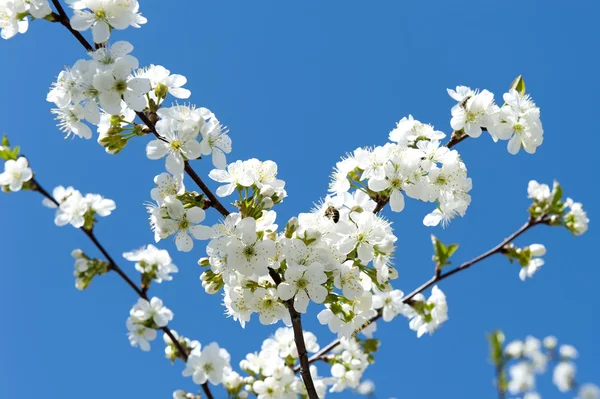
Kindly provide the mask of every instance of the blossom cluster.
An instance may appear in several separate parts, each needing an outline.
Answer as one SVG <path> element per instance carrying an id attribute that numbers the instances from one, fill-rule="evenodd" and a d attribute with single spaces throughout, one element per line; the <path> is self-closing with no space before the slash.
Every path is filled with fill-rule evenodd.
<path id="1" fill-rule="evenodd" d="M 144 112 L 157 120 L 154 126 L 156 139 L 148 143 L 146 150 L 149 159 L 159 159 L 166 156 L 166 169 L 182 179 L 184 161 L 198 158 L 203 155 L 212 155 L 214 166 L 223 169 L 226 165 L 225 155 L 231 151 L 231 140 L 227 134 L 229 129 L 225 128 L 210 110 L 192 105 L 175 105 L 171 107 L 161 107 L 168 95 L 181 99 L 188 99 L 192 92 L 182 87 L 188 81 L 183 75 L 174 74 L 158 64 L 139 69 L 139 60 L 130 54 L 134 47 L 126 41 L 118 41 L 89 53 L 90 59 L 80 59 L 72 67 L 61 71 L 46 98 L 56 106 L 52 111 L 59 122 L 59 127 L 68 136 L 72 134 L 87 139 L 92 138 L 92 131 L 88 123 L 96 126 L 99 134 L 98 141 L 110 153 L 119 153 L 131 138 L 148 134 L 149 130 L 136 122 L 136 113 Z"/>
<path id="2" fill-rule="evenodd" d="M 74 15 L 70 18 L 70 23 L 74 30 L 85 31 L 91 28 L 94 42 L 100 44 L 107 42 L 113 29 L 122 30 L 130 26 L 139 27 L 147 22 L 146 18 L 139 13 L 139 5 L 137 0 L 66 0 L 74 11 Z"/>
<path id="3" fill-rule="evenodd" d="M 173 312 L 164 306 L 162 300 L 154 296 L 151 300 L 140 298 L 136 304 L 131 308 L 130 315 L 126 322 L 126 326 L 128 330 L 128 337 L 130 342 L 133 347 L 139 347 L 144 351 L 150 351 L 150 342 L 156 338 L 157 334 L 156 329 L 164 327 L 173 319 Z"/>
<path id="4" fill-rule="evenodd" d="M 308 396 L 302 378 L 292 370 L 298 361 L 298 354 L 295 343 L 293 330 L 289 328 L 279 328 L 272 337 L 265 340 L 259 352 L 250 353 L 239 364 L 240 370 L 248 375 L 244 377 L 230 367 L 228 354 L 217 346 L 204 356 L 203 362 L 198 355 L 190 359 L 184 375 L 191 375 L 197 384 L 209 381 L 214 384 L 222 383 L 231 398 L 244 399 L 253 394 L 259 399 L 300 398 Z M 374 344 L 367 345 L 356 338 L 344 339 L 328 358 L 331 377 L 319 377 L 316 365 L 310 365 L 310 372 L 319 398 L 325 398 L 327 392 L 341 392 L 347 389 L 353 389 L 359 393 L 372 393 L 374 389 L 373 383 L 361 384 L 363 373 L 372 360 L 369 353 Z M 308 353 L 316 353 L 320 348 L 313 333 L 303 331 Z M 210 370 L 214 374 L 208 375 L 204 370 Z M 176 391 L 181 395 L 183 391 Z"/>
<path id="5" fill-rule="evenodd" d="M 226 155 L 232 151 L 232 143 L 227 128 L 223 126 L 211 111 L 202 107 L 197 108 L 192 105 L 175 105 L 168 108 L 162 108 L 157 111 L 157 115 L 161 118 L 156 124 L 156 130 L 160 137 L 148 143 L 146 153 L 149 159 L 160 159 L 166 156 L 166 170 L 178 177 L 183 174 L 185 160 L 198 158 L 202 155 L 211 155 L 214 166 L 219 169 L 223 169 L 227 166 Z M 175 92 L 170 86 L 168 92 L 179 98 L 187 98 L 189 94 L 185 97 L 179 91 Z"/>
<path id="6" fill-rule="evenodd" d="M 104 261 L 90 258 L 80 249 L 72 250 L 72 256 L 75 260 L 74 275 L 76 279 L 75 285 L 78 290 L 83 290 L 87 288 L 95 276 L 104 274 L 110 270 L 109 264 Z"/>
<path id="7" fill-rule="evenodd" d="M 250 196 L 237 180 L 231 183 L 240 193 L 239 208 L 242 212 L 229 214 L 222 223 L 214 225 L 211 230 L 211 239 L 207 247 L 208 257 L 200 259 L 199 265 L 211 268 L 201 275 L 202 285 L 208 293 L 214 294 L 223 289 L 227 313 L 244 326 L 256 312 L 262 324 L 272 324 L 281 320 L 288 324 L 290 320 L 286 305 L 289 301 L 297 312 L 306 313 L 310 302 L 326 306 L 318 315 L 319 321 L 341 337 L 349 337 L 382 311 L 387 322 L 401 313 L 411 320 L 410 326 L 421 336 L 424 332 L 432 332 L 447 319 L 447 308 L 444 294 L 436 286 L 428 301 L 420 294 L 404 305 L 401 292 L 393 291 L 389 281 L 397 278 L 397 272 L 391 264 L 396 238 L 388 221 L 373 212 L 377 204 L 361 191 L 326 198 L 309 213 L 303 213 L 289 221 L 283 232 L 277 232 L 276 211 L 262 209 L 260 218 L 245 216 L 245 212 L 256 212 L 246 203 L 259 204 L 258 200 L 246 201 Z M 239 179 L 245 169 L 242 162 L 239 169 L 228 167 L 228 173 Z M 253 193 L 261 192 L 254 182 Z"/>
<path id="8" fill-rule="evenodd" d="M 549 224 L 557 226 L 565 226 L 573 235 L 578 236 L 584 234 L 588 228 L 589 220 L 586 213 L 583 209 L 582 204 L 577 202 L 570 198 L 563 201 L 563 192 L 562 188 L 558 182 L 554 181 L 552 188 L 545 184 L 541 184 L 534 180 L 531 180 L 528 186 L 528 197 L 534 201 L 529 209 L 530 215 L 535 218 L 549 217 Z"/>
<path id="9" fill-rule="evenodd" d="M 404 194 L 418 200 L 437 203 L 436 209 L 425 217 L 423 223 L 428 226 L 435 226 L 441 222 L 444 226 L 457 215 L 463 216 L 471 201 L 469 193 L 472 186 L 471 179 L 467 177 L 467 170 L 457 151 L 442 145 L 440 140 L 445 137 L 444 133 L 435 130 L 431 125 L 421 123 L 410 116 L 401 120 L 389 135 L 390 143 L 372 148 L 359 148 L 336 164 L 329 188 L 330 192 L 341 195 L 353 189 L 365 192 L 369 197 L 384 201 L 388 201 L 393 212 L 403 211 L 405 204 Z"/>
<path id="10" fill-rule="evenodd" d="M 480 91 L 464 86 L 459 86 L 454 90 L 448 89 L 448 94 L 458 102 L 451 110 L 452 118 L 450 123 L 455 132 L 460 132 L 472 138 L 478 138 L 485 129 L 495 141 L 502 140 L 508 140 L 508 151 L 512 154 L 517 154 L 521 148 L 532 155 L 543 142 L 543 130 L 540 118 L 540 111 L 529 95 L 525 93 L 524 84 L 521 77 L 517 77 L 508 93 L 503 94 L 504 105 L 500 107 L 495 104 L 493 93 L 486 90 Z"/>
<path id="11" fill-rule="evenodd" d="M 18 33 L 22 34 L 27 32 L 29 25 L 29 18 L 40 19 L 47 18 L 52 12 L 48 0 L 0 0 L 0 28 L 2 31 L 0 35 L 2 38 L 7 40 L 13 37 Z"/>
<path id="12" fill-rule="evenodd" d="M 172 260 L 167 250 L 161 250 L 150 244 L 145 247 L 129 252 L 124 253 L 123 257 L 130 261 L 136 262 L 135 266 L 136 270 L 142 274 L 142 280 L 143 286 L 147 287 L 152 280 L 160 283 L 163 281 L 169 281 L 173 279 L 171 274 L 178 272 L 177 266 L 172 263 Z"/>
<path id="13" fill-rule="evenodd" d="M 96 220 L 96 216 L 104 217 L 110 215 L 113 210 L 117 207 L 113 200 L 107 199 L 98 194 L 86 194 L 85 196 L 79 191 L 71 187 L 56 186 L 53 191 L 52 195 L 58 204 L 46 198 L 43 200 L 43 204 L 49 208 L 56 209 L 55 222 L 56 226 L 63 226 L 69 224 L 76 228 L 84 228 L 90 230 Z"/>
<path id="14" fill-rule="evenodd" d="M 529 335 L 525 340 L 514 340 L 505 345 L 501 354 L 503 367 L 508 367 L 508 378 L 506 382 L 506 388 L 511 395 L 524 394 L 526 399 L 535 399 L 540 397 L 535 390 L 537 376 L 545 373 L 551 364 L 554 364 L 552 375 L 552 381 L 560 392 L 578 391 L 578 399 L 600 399 L 600 388 L 593 384 L 579 384 L 576 380 L 576 367 L 574 361 L 579 355 L 575 347 L 566 344 L 558 345 L 558 340 L 553 336 L 549 336 L 541 340 Z M 504 335 L 497 331 L 496 336 L 500 344 L 504 344 Z"/>
<path id="15" fill-rule="evenodd" d="M 506 257 L 512 262 L 515 261 L 520 264 L 521 268 L 519 272 L 519 278 L 524 281 L 528 278 L 532 278 L 537 271 L 543 266 L 545 262 L 542 258 L 546 253 L 546 249 L 544 245 L 540 244 L 533 244 L 523 248 L 518 248 L 513 244 L 509 244 L 504 247 L 503 252 Z"/>

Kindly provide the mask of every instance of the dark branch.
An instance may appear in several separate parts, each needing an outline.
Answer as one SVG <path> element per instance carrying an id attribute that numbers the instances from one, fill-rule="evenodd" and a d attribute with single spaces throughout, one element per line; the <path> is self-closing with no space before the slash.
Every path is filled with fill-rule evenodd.
<path id="1" fill-rule="evenodd" d="M 56 17 L 59 22 L 68 29 L 77 40 L 85 47 L 88 52 L 94 51 L 94 47 L 86 40 L 80 32 L 75 30 L 71 27 L 69 19 L 66 13 L 59 0 L 52 0 L 58 14 Z"/>

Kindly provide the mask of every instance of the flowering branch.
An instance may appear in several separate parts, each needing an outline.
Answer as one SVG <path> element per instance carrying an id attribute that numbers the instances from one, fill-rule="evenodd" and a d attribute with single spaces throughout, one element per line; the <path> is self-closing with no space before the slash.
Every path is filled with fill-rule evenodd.
<path id="1" fill-rule="evenodd" d="M 304 340 L 300 313 L 295 310 L 293 304 L 293 298 L 284 302 L 289 311 L 293 328 L 301 366 L 301 374 L 307 389 L 307 392 L 310 399 L 319 399 L 309 370 L 308 356 Z M 184 165 L 184 169 L 187 174 L 198 186 L 210 201 L 210 206 L 214 207 L 221 215 L 225 217 L 229 215 L 229 211 L 227 210 L 194 170 L 186 159 Z M 72 28 L 65 12 L 61 5 L 59 0 L 52 0 L 60 16 L 60 21 L 78 40 L 88 51 L 93 51 L 92 47 L 80 33 Z M 92 232 L 84 230 L 89 237 L 106 256 L 114 270 L 142 297 L 146 299 L 146 288 L 140 290 L 121 270 L 108 256 L 101 246 L 94 237 Z M 153 134 L 160 140 L 166 141 L 158 132 L 154 123 L 143 112 L 137 111 L 136 114 Z M 271 276 L 277 286 L 281 281 L 281 277 L 271 269 Z M 184 357 L 185 362 L 187 359 L 187 353 L 181 352 Z M 202 384 L 205 391 L 209 388 L 207 384 Z M 170 332 L 167 328 L 166 332 L 169 336 Z M 209 398 L 213 397 L 208 393 Z M 174 342 L 179 342 L 172 338 Z"/>
<path id="2" fill-rule="evenodd" d="M 414 297 L 439 282 L 453 275 L 463 271 L 497 253 L 502 253 L 506 245 L 510 243 L 526 231 L 535 226 L 541 224 L 549 224 L 552 218 L 550 217 L 539 217 L 537 218 L 531 218 L 522 226 L 516 231 L 497 245 L 480 255 L 445 273 L 436 274 L 431 278 L 409 294 L 403 298 L 402 302 L 409 305 Z M 337 339 L 324 347 L 314 355 L 308 359 L 309 364 L 324 359 L 326 355 L 340 344 L 341 340 Z M 380 310 L 377 315 L 371 318 L 363 327 L 363 328 L 380 319 L 383 315 Z M 298 371 L 298 366 L 294 371 Z"/>
<path id="3" fill-rule="evenodd" d="M 104 256 L 108 262 L 109 266 L 109 270 L 113 270 L 134 290 L 139 297 L 148 301 L 147 289 L 140 289 L 122 269 L 116 263 L 94 234 L 92 228 L 81 227 L 80 230 L 85 233 L 92 242 Z M 170 339 L 177 349 L 177 355 L 185 362 L 187 361 L 189 353 L 188 351 L 175 336 L 169 327 L 165 326 L 160 328 Z M 32 189 L 38 192 L 57 206 L 61 204 L 51 195 L 33 178 L 31 180 Z M 201 385 L 204 392 L 208 399 L 213 399 L 213 396 L 207 382 Z"/>
<path id="4" fill-rule="evenodd" d="M 210 206 L 214 207 L 222 216 L 226 216 L 230 213 L 221 203 L 190 165 L 188 161 L 185 161 L 185 171 L 190 177 L 210 200 Z M 87 41 L 79 31 L 73 29 L 66 13 L 59 0 L 52 0 L 52 2 L 56 8 L 60 18 L 58 20 L 62 25 L 66 27 L 88 52 L 95 51 L 91 44 Z M 153 134 L 160 140 L 166 142 L 166 141 L 158 132 L 155 125 L 145 113 L 137 111 L 136 114 Z"/>
<path id="5" fill-rule="evenodd" d="M 397 239 L 390 221 L 378 215 L 388 203 L 394 213 L 405 209 L 405 197 L 435 204 L 434 210 L 423 218 L 423 225 L 445 227 L 452 219 L 465 214 L 471 202 L 472 183 L 460 154 L 451 148 L 468 137 L 476 138 L 486 131 L 494 141 L 505 140 L 511 155 L 523 149 L 532 155 L 544 139 L 540 111 L 527 93 L 521 75 L 512 83 L 502 105 L 496 103 L 492 92 L 461 86 L 447 92 L 457 102 L 451 109 L 453 134 L 445 145 L 441 141 L 447 135 L 409 116 L 399 121 L 384 146 L 358 148 L 337 163 L 331 178 L 328 195 L 309 213 L 300 213 L 280 229 L 273 208 L 288 196 L 274 162 L 255 159 L 227 163 L 226 155 L 232 151 L 229 133 L 210 110 L 190 104 L 164 107 L 168 95 L 187 100 L 192 92 L 182 87 L 188 79 L 156 64 L 141 69 L 130 42 L 119 41 L 108 44 L 113 31 L 146 24 L 136 0 L 68 0 L 74 14 L 69 20 L 59 0 L 51 0 L 57 12 L 52 11 L 49 0 L 0 0 L 0 27 L 5 40 L 26 31 L 29 18 L 62 23 L 84 47 L 91 59 L 80 60 L 60 73 L 47 96 L 63 132 L 88 139 L 93 135 L 89 125 L 97 126 L 98 141 L 108 153 L 120 153 L 131 138 L 153 134 L 155 138 L 145 148 L 148 159 L 164 159 L 167 172 L 156 175 L 147 208 L 155 242 L 174 236 L 178 251 L 192 251 L 195 240 L 211 240 L 198 264 L 206 269 L 200 278 L 206 293 L 216 294 L 223 290 L 226 313 L 244 326 L 255 312 L 264 326 L 282 321 L 289 325 L 264 342 L 260 353 L 249 354 L 239 367 L 249 375 L 244 378 L 230 367 L 230 354 L 214 342 L 204 347 L 166 328 L 174 314 L 157 298 L 148 299 L 147 292 L 152 281 L 168 281 L 177 270 L 168 253 L 151 245 L 122 255 L 142 274 L 140 287 L 121 270 L 92 232 L 96 216 L 109 216 L 116 203 L 97 194 L 82 195 L 78 190 L 57 186 L 50 196 L 34 179 L 26 159 L 3 138 L 0 149 L 0 157 L 6 161 L 0 179 L 2 191 L 37 190 L 45 196 L 44 205 L 57 209 L 54 223 L 81 228 L 107 260 L 92 259 L 80 250 L 74 250 L 76 287 L 84 290 L 95 276 L 114 270 L 140 296 L 132 310 L 127 321 L 130 344 L 147 352 L 159 329 L 165 332 L 167 358 L 185 360 L 184 376 L 190 376 L 212 398 L 206 382 L 224 386 L 232 399 L 245 399 L 252 393 L 260 399 L 297 396 L 313 399 L 323 397 L 328 386 L 333 393 L 350 388 L 368 396 L 374 392 L 373 382 L 361 380 L 380 343 L 370 336 L 379 317 L 388 323 L 397 315 L 406 316 L 418 337 L 433 332 L 449 318 L 446 296 L 435 284 L 499 252 L 520 265 L 519 278 L 531 277 L 544 263 L 545 246 L 536 243 L 520 249 L 512 241 L 536 224 L 563 225 L 576 236 L 585 233 L 589 221 L 582 205 L 568 198 L 563 203 L 561 187 L 556 182 L 553 189 L 531 180 L 527 192 L 533 201 L 528 222 L 497 246 L 448 272 L 444 272 L 459 244 L 446 245 L 432 235 L 435 267 L 433 277 L 407 296 L 390 284 L 399 276 L 393 262 Z M 324 306 L 317 318 L 339 337 L 320 351 L 314 335 L 302 329 L 301 317 L 311 302 Z M 213 193 L 192 168 L 189 161 L 210 155 L 215 168 L 207 175 L 222 185 Z M 202 225 L 207 207 L 213 207 L 225 218 L 212 226 Z M 328 360 L 333 378 L 321 378 L 311 361 Z M 236 211 L 230 213 L 219 200 L 235 193 L 239 199 L 231 202 Z M 187 191 L 183 179 L 186 173 L 203 192 Z M 198 398 L 179 389 L 173 399 Z M 80 32 L 92 30 L 93 41 L 88 42 Z M 433 286 L 429 300 L 421 293 Z M 369 339 L 356 337 L 359 330 Z"/>

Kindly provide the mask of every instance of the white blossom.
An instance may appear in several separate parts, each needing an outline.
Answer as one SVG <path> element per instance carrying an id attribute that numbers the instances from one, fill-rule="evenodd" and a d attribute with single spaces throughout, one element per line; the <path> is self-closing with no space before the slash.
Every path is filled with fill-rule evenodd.
<path id="1" fill-rule="evenodd" d="M 224 377 L 230 370 L 230 354 L 224 349 L 219 347 L 216 342 L 212 342 L 200 351 L 199 347 L 195 348 L 189 356 L 186 363 L 186 367 L 183 371 L 183 376 L 192 376 L 193 382 L 199 385 L 209 382 L 215 385 L 219 384 L 223 381 Z"/>
<path id="2" fill-rule="evenodd" d="M 92 28 L 93 38 L 95 43 L 105 43 L 109 39 L 111 29 L 123 30 L 129 26 L 138 27 L 148 21 L 139 12 L 139 5 L 137 0 L 67 0 L 67 3 L 75 10 L 70 22 L 74 30 L 83 31 Z"/>
<path id="3" fill-rule="evenodd" d="M 553 382 L 561 392 L 566 392 L 573 388 L 575 380 L 575 376 L 576 370 L 574 363 L 567 361 L 561 361 L 554 369 L 553 376 L 552 378 Z"/>
<path id="4" fill-rule="evenodd" d="M 173 315 L 172 311 L 165 307 L 161 299 L 154 297 L 149 301 L 141 297 L 136 304 L 131 310 L 130 314 L 133 320 L 138 322 L 151 321 L 158 327 L 164 327 L 173 319 Z"/>
<path id="5" fill-rule="evenodd" d="M 178 272 L 178 268 L 173 264 L 171 258 L 167 250 L 161 250 L 150 244 L 134 251 L 123 253 L 124 258 L 130 261 L 136 262 L 135 269 L 141 273 L 146 273 L 152 275 L 154 280 L 158 283 L 172 280 L 171 273 L 175 273 Z"/>
<path id="6" fill-rule="evenodd" d="M 531 254 L 532 258 L 526 266 L 522 266 L 519 272 L 519 278 L 524 282 L 527 277 L 532 278 L 533 276 L 540 267 L 544 265 L 544 260 L 540 257 L 546 255 L 546 249 L 544 245 L 540 244 L 533 244 L 528 247 Z"/>
<path id="7" fill-rule="evenodd" d="M 9 159 L 4 163 L 4 172 L 0 174 L 0 186 L 7 186 L 12 192 L 20 191 L 24 183 L 30 181 L 33 177 L 33 172 L 29 167 L 27 159 L 24 157 L 20 157 L 16 160 Z"/>

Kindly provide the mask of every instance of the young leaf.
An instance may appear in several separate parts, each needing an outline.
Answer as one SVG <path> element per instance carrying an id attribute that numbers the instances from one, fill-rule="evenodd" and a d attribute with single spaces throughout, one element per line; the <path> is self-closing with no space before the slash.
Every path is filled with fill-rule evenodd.
<path id="1" fill-rule="evenodd" d="M 452 244 L 448 246 L 444 245 L 438 238 L 433 235 L 431 235 L 432 242 L 434 250 L 433 260 L 436 264 L 436 269 L 440 269 L 445 266 L 450 264 L 449 258 L 454 254 L 458 248 L 458 244 Z"/>
<path id="2" fill-rule="evenodd" d="M 521 74 L 511 83 L 510 89 L 514 89 L 522 96 L 526 95 L 525 94 L 526 89 L 524 80 Z"/>

